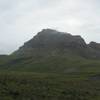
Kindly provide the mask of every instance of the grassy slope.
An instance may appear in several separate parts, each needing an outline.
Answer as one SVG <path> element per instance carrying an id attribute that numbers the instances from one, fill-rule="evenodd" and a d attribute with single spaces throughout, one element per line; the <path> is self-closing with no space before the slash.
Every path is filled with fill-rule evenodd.
<path id="1" fill-rule="evenodd" d="M 100 72 L 100 60 L 95 60 L 85 59 L 81 57 L 77 56 L 53 56 L 55 57 L 51 57 L 41 58 L 43 59 L 39 58 L 30 57 L 28 58 L 17 58 L 16 60 L 16 58 L 12 60 L 8 60 L 8 63 L 6 60 L 6 64 L 2 66 L 2 65 L 0 66 L 2 70 L 10 70 L 15 71 L 13 70 L 21 71 L 25 71 L 40 72 L 59 73 L 64 73 L 79 72 Z"/>
<path id="2" fill-rule="evenodd" d="M 100 74 L 100 61 L 98 60 L 91 60 L 82 58 L 78 56 L 74 57 L 76 56 L 57 56 L 55 57 L 49 57 L 41 59 L 31 57 L 27 58 L 13 58 L 13 57 L 1 59 L 1 65 L 6 62 L 7 63 L 3 66 L 0 66 L 1 67 L 0 70 L 0 100 L 100 100 L 100 77 L 99 72 Z M 99 79 L 94 79 L 93 76 L 96 76 L 94 75 L 99 76 Z"/>

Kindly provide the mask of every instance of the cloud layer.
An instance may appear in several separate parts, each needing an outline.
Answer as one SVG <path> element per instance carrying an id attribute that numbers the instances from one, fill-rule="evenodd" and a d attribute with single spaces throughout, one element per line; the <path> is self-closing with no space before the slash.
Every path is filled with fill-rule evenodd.
<path id="1" fill-rule="evenodd" d="M 97 42 L 100 42 L 100 38 L 99 40 L 100 34 L 100 19 L 99 21 L 100 15 L 100 10 L 99 3 L 100 5 L 100 0 L 0 0 L 0 54 L 8 54 L 12 52 L 22 45 L 23 43 L 31 38 L 39 31 L 44 28 L 51 28 L 56 29 L 62 31 L 69 32 L 73 34 L 78 34 L 83 36 L 87 42 L 93 40 Z"/>

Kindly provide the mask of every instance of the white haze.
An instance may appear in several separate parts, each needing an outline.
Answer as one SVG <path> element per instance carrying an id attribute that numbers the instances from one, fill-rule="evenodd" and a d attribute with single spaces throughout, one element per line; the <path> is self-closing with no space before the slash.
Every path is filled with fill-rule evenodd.
<path id="1" fill-rule="evenodd" d="M 44 28 L 51 28 L 56 29 L 60 31 L 63 31 L 72 33 L 74 35 L 81 35 L 86 41 L 87 42 L 93 41 L 100 42 L 100 12 L 100 0 L 0 0 L 0 54 L 8 54 L 12 52 L 22 45 L 23 45 L 23 43 L 30 39 L 39 31 Z"/>

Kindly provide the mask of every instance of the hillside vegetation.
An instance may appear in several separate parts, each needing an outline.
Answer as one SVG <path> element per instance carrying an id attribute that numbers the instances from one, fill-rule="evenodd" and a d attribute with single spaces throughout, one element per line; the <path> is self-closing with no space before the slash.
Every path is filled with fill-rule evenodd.
<path id="1" fill-rule="evenodd" d="M 68 74 L 64 75 L 44 73 L 45 74 L 40 73 L 36 73 L 20 72 L 1 72 L 0 75 L 0 100 L 100 100 L 100 80 L 96 79 L 97 76 L 100 78 L 100 75 L 99 75 L 95 76 L 95 73 L 86 73 L 82 74 L 78 73 Z"/>
<path id="2" fill-rule="evenodd" d="M 27 42 L 21 47 L 10 55 L 1 55 L 0 58 L 0 100 L 100 100 L 100 44 L 95 42 L 90 42 L 88 45 L 81 36 L 74 36 L 68 33 L 63 32 L 59 32 L 55 30 L 49 29 L 44 29 L 35 36 L 29 41 Z"/>

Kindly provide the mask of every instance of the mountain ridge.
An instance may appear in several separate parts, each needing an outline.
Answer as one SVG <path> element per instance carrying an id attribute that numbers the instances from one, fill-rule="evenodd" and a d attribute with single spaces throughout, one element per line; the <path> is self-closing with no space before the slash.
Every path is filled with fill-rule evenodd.
<path id="1" fill-rule="evenodd" d="M 64 73 L 81 72 L 95 72 L 100 71 L 100 53 L 99 48 L 100 44 L 95 42 L 91 42 L 90 44 L 87 44 L 84 39 L 80 36 L 76 35 L 76 36 L 69 34 L 71 33 L 60 32 L 50 29 L 45 29 L 41 31 L 35 36 L 33 38 L 27 42 L 16 51 L 10 55 L 1 59 L 0 60 L 0 69 L 2 70 L 23 71 L 42 72 L 49 73 L 47 72 L 54 73 Z"/>
<path id="2" fill-rule="evenodd" d="M 70 51 L 74 52 L 74 51 L 81 54 L 83 53 L 83 56 L 87 55 L 87 59 L 89 55 L 88 55 L 90 52 L 91 57 L 88 58 L 100 58 L 100 52 L 98 50 L 99 46 L 100 45 L 95 42 L 90 42 L 90 44 L 87 44 L 83 38 L 81 36 L 77 35 L 72 35 L 69 33 L 63 32 L 59 32 L 55 30 L 51 29 L 44 29 L 41 31 L 35 36 L 30 40 L 23 45 L 23 46 L 19 48 L 20 49 L 13 54 L 23 54 L 23 55 L 30 52 L 32 54 L 34 54 L 35 51 L 39 51 L 37 52 L 42 51 L 42 52 L 44 51 L 46 52 L 50 50 L 52 51 L 53 49 L 53 51 L 58 50 L 58 51 L 61 50 L 62 52 L 65 51 L 69 50 Z M 96 49 L 95 47 L 96 45 Z M 92 55 L 93 53 L 93 57 Z M 93 44 L 94 43 L 96 44 Z"/>

